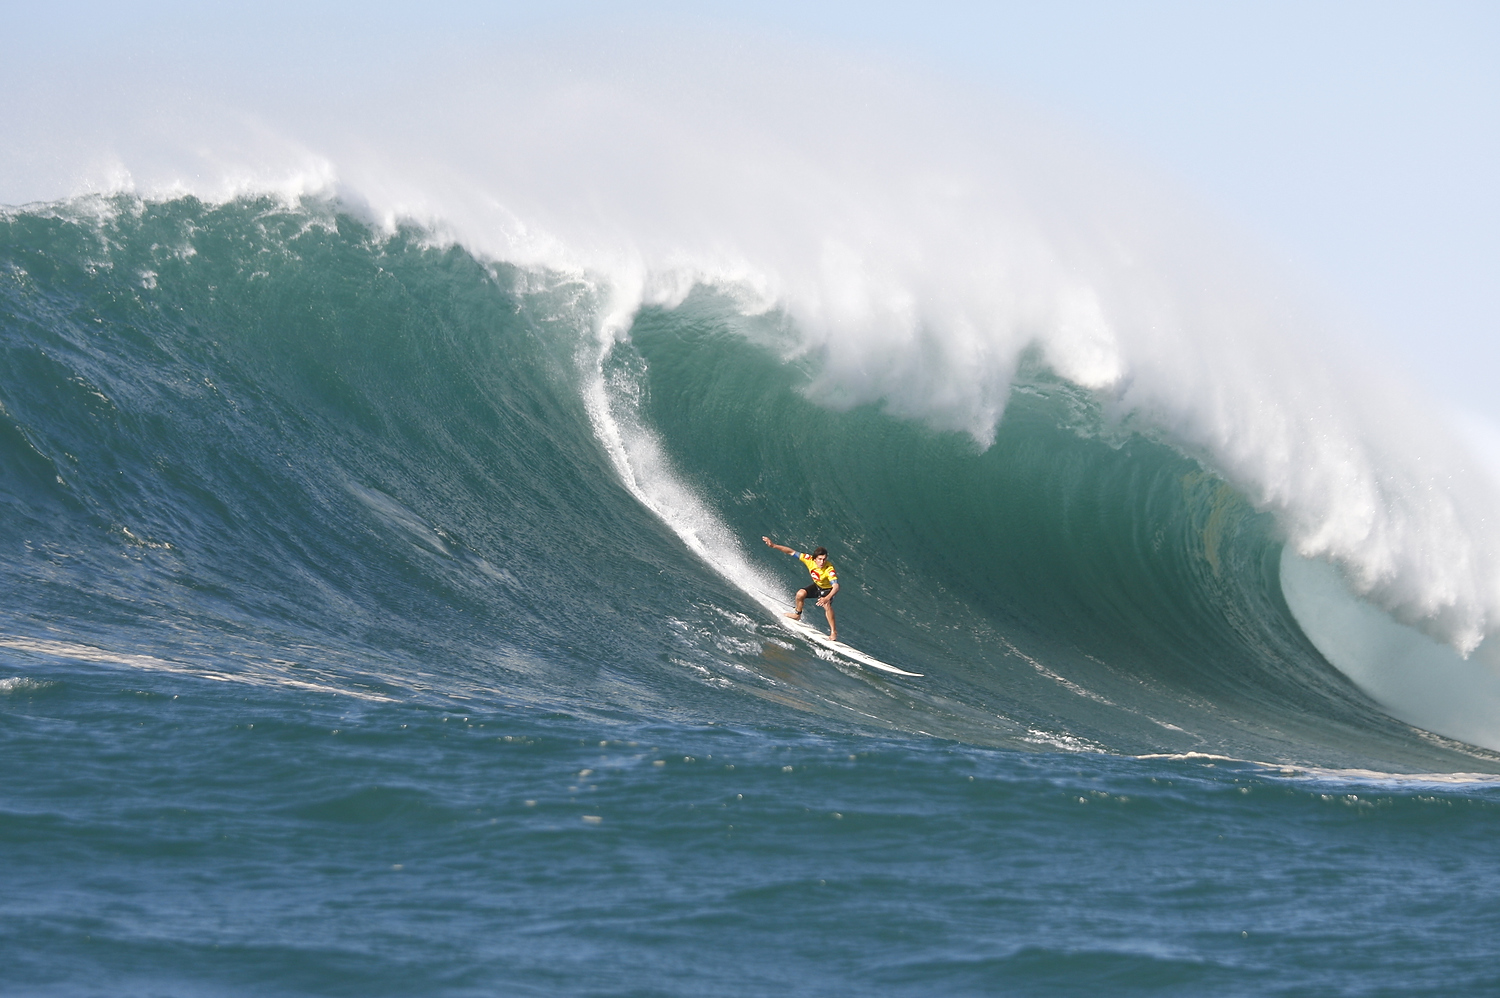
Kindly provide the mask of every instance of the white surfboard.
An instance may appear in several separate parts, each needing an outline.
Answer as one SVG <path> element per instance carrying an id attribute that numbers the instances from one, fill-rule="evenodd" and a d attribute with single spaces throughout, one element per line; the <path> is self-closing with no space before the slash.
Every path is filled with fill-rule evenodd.
<path id="1" fill-rule="evenodd" d="M 807 623 L 780 616 L 777 621 L 788 630 L 806 640 L 860 665 L 893 674 L 911 677 L 920 677 L 924 674 L 907 671 L 874 658 L 841 642 L 834 640 Z"/>

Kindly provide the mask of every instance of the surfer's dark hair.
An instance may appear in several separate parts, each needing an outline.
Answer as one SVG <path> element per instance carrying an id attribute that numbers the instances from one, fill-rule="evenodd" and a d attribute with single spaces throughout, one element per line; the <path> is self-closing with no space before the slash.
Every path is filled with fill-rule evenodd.
<path id="1" fill-rule="evenodd" d="M 812 557 L 815 558 L 821 555 L 826 557 L 828 553 L 826 548 L 822 547 L 818 547 L 812 552 Z"/>

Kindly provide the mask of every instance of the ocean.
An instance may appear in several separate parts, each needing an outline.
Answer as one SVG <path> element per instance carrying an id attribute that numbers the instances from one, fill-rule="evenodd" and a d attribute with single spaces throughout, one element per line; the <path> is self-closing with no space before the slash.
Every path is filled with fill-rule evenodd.
<path id="1" fill-rule="evenodd" d="M 699 281 L 674 300 L 639 303 L 623 327 L 600 338 L 608 291 L 577 273 L 493 259 L 413 224 L 383 228 L 337 197 L 146 198 L 122 192 L 9 208 L 0 220 L 0 588 L 1 989 L 8 995 L 1471 995 L 1500 993 L 1500 947 L 1485 926 L 1500 915 L 1500 753 L 1415 724 L 1329 662 L 1289 602 L 1296 520 L 1203 454 L 1067 377 L 1038 349 L 1021 351 L 989 438 L 840 391 L 828 353 L 798 347 L 798 317 Z M 921 678 L 864 669 L 779 627 L 802 569 L 759 543 L 762 533 L 796 548 L 827 545 L 838 568 L 840 638 Z"/>

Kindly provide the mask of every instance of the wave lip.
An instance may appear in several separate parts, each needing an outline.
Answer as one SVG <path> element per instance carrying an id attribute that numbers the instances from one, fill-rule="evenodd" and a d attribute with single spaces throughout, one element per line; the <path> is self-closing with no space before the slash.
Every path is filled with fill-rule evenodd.
<path id="1" fill-rule="evenodd" d="M 1356 594 L 1336 569 L 1324 562 L 1301 558 L 1288 548 L 1281 559 L 1281 583 L 1289 606 L 1303 631 L 1329 661 L 1397 717 L 1425 729 L 1473 744 L 1500 750 L 1500 662 L 1495 661 L 1494 642 L 1488 641 L 1467 656 L 1396 620 Z"/>

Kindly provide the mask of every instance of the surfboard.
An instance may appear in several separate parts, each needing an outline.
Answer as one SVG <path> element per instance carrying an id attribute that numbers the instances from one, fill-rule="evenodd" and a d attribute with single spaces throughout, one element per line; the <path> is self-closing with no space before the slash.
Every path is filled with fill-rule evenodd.
<path id="1" fill-rule="evenodd" d="M 924 674 L 907 671 L 879 660 L 843 643 L 832 639 L 811 625 L 782 616 L 777 621 L 788 630 L 811 643 L 822 647 L 840 656 L 860 665 L 877 670 L 893 674 L 911 677 L 920 677 Z"/>

